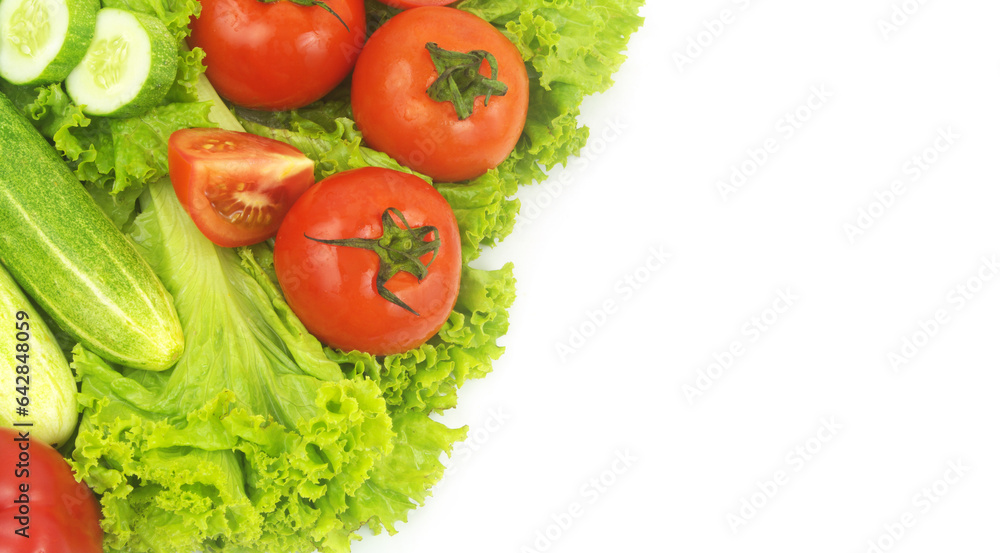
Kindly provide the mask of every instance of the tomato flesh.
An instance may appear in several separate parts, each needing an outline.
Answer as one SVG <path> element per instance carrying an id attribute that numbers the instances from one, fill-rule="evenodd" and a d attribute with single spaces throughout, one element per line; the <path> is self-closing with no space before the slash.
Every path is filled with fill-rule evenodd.
<path id="1" fill-rule="evenodd" d="M 447 201 L 429 184 L 413 175 L 380 168 L 363 168 L 336 174 L 318 183 L 304 194 L 290 210 L 276 237 L 274 249 L 274 263 L 279 283 L 290 306 L 309 331 L 326 344 L 346 351 L 357 350 L 379 355 L 398 353 L 417 347 L 438 332 L 450 315 L 458 295 L 461 272 L 461 246 L 456 219 Z M 375 239 L 385 236 L 383 217 L 389 208 L 395 208 L 412 228 L 434 226 L 441 242 L 436 255 L 426 254 L 420 260 L 427 264 L 427 273 L 422 280 L 410 272 L 398 272 L 385 282 L 385 287 L 411 308 L 412 312 L 386 299 L 376 288 L 381 259 L 375 252 L 360 248 L 322 243 L 314 239 Z"/>
<path id="2" fill-rule="evenodd" d="M 254 244 L 274 236 L 290 207 L 314 182 L 314 163 L 296 148 L 282 142 L 250 134 L 216 129 L 183 129 L 173 133 L 168 142 L 168 157 L 170 176 L 178 198 L 202 233 L 217 245 L 231 247 Z"/>
<path id="3" fill-rule="evenodd" d="M 477 177 L 505 160 L 519 140 L 526 120 L 529 93 L 527 71 L 517 48 L 495 27 L 475 15 L 451 7 L 419 7 L 397 14 L 372 34 L 359 58 L 352 77 L 352 108 L 356 122 L 367 143 L 402 163 L 441 182 L 460 181 Z M 464 53 L 481 50 L 491 53 L 499 65 L 497 79 L 508 87 L 505 95 L 491 97 L 487 106 L 484 96 L 476 97 L 470 118 L 460 119 L 452 102 L 433 100 L 426 90 L 439 76 L 427 48 L 429 42 L 445 50 Z M 480 68 L 480 75 L 491 76 L 491 67 L 484 61 Z"/>
<path id="4" fill-rule="evenodd" d="M 201 47 L 205 52 L 206 75 L 221 96 L 241 106 L 263 110 L 288 110 L 308 105 L 327 94 L 349 74 L 365 42 L 366 28 L 364 0 L 322 0 L 336 15 L 319 6 L 305 6 L 286 1 L 266 3 L 256 0 L 201 0 L 201 15 L 190 22 L 191 34 L 187 43 L 192 47 Z"/>

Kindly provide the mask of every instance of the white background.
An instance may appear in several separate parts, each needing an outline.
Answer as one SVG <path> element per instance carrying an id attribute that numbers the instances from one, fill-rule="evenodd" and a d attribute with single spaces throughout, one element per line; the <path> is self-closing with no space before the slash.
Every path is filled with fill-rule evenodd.
<path id="1" fill-rule="evenodd" d="M 420 551 L 493 553 L 634 551 L 691 552 L 883 552 L 998 551 L 998 466 L 1000 287 L 992 259 L 1000 260 L 999 179 L 1000 4 L 987 0 L 845 0 L 834 2 L 791 0 L 651 1 L 613 89 L 583 105 L 593 139 L 583 158 L 520 193 L 522 212 L 517 233 L 483 258 L 481 267 L 513 260 L 519 285 L 504 356 L 487 379 L 468 383 L 447 423 L 470 426 L 470 436 L 432 497 L 394 537 L 367 538 L 353 547 L 356 552 Z M 751 173 L 741 187 L 723 195 L 718 183 L 730 181 L 734 170 Z M 656 248 L 671 254 L 666 266 L 648 260 Z M 729 362 L 724 353 L 735 341 L 743 353 Z"/>

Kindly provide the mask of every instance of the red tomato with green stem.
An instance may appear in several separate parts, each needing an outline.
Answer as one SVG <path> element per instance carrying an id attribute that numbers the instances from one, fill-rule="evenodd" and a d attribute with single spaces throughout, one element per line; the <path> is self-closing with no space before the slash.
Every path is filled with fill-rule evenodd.
<path id="1" fill-rule="evenodd" d="M 100 512 L 97 500 L 87 485 L 76 481 L 72 469 L 63 457 L 52 447 L 25 434 L 6 428 L 0 428 L 0 537 L 0 553 L 50 553 L 55 552 L 102 553 L 103 532 L 100 526 Z"/>
<path id="2" fill-rule="evenodd" d="M 309 331 L 326 344 L 346 351 L 357 350 L 379 355 L 400 353 L 419 346 L 438 332 L 450 315 L 458 295 L 462 266 L 460 238 L 456 218 L 446 200 L 428 182 L 409 174 L 382 168 L 363 168 L 336 174 L 316 184 L 295 203 L 279 230 L 274 247 L 274 265 L 281 288 L 289 305 Z"/>
<path id="3" fill-rule="evenodd" d="M 222 97 L 244 107 L 265 110 L 288 110 L 308 105 L 327 94 L 349 74 L 364 44 L 366 33 L 364 0 L 201 0 L 202 8 L 200 17 L 191 19 L 189 45 L 205 50 L 206 75 Z"/>
<path id="4" fill-rule="evenodd" d="M 293 146 L 279 141 L 247 133 L 205 128 L 175 130 L 168 140 L 168 160 L 170 177 L 179 200 L 203 234 L 218 246 L 231 247 L 254 244 L 274 236 L 290 207 L 314 182 L 314 162 Z"/>
<path id="5" fill-rule="evenodd" d="M 401 163 L 440 181 L 460 181 L 476 177 L 499 165 L 515 147 L 525 124 L 529 96 L 527 71 L 517 48 L 491 24 L 472 14 L 451 7 L 417 7 L 396 15 L 372 34 L 358 60 L 352 79 L 352 108 L 358 127 L 369 145 L 388 154 Z"/>

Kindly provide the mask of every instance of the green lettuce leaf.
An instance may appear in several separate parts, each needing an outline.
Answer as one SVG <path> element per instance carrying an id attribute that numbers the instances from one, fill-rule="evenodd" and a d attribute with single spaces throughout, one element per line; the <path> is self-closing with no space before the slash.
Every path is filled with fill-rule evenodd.
<path id="1" fill-rule="evenodd" d="M 530 83 L 529 113 L 522 138 L 504 169 L 516 175 L 521 184 L 544 179 L 543 170 L 565 163 L 570 156 L 577 155 L 589 136 L 589 130 L 577 123 L 583 97 L 606 90 L 613 84 L 612 76 L 625 60 L 624 52 L 630 36 L 640 27 L 643 21 L 637 10 L 644 4 L 643 0 L 464 0 L 455 6 L 493 23 L 517 46 L 529 69 Z"/>
<path id="2" fill-rule="evenodd" d="M 367 525 L 376 535 L 384 528 L 391 534 L 396 534 L 396 522 L 406 522 L 408 512 L 417 506 L 423 505 L 430 492 L 430 484 L 439 481 L 446 469 L 440 460 L 442 453 L 450 454 L 454 443 L 466 439 L 467 427 L 452 429 L 421 414 L 412 412 L 393 416 L 393 425 L 396 435 L 392 452 L 380 460 L 371 476 L 348 501 L 348 509 L 345 516 L 351 526 Z"/>
<path id="3" fill-rule="evenodd" d="M 579 87 L 586 95 L 607 90 L 613 83 L 612 76 L 626 59 L 624 52 L 630 37 L 643 22 L 637 11 L 645 2 L 640 0 L 463 0 L 456 7 L 475 14 L 501 28 L 517 47 L 526 61 L 537 73 L 540 85 L 548 91 L 555 82 Z"/>
<path id="4" fill-rule="evenodd" d="M 512 232 L 515 218 L 521 202 L 512 196 L 517 189 L 517 183 L 511 179 L 504 177 L 503 168 L 493 170 L 467 183 L 435 183 L 436 188 L 450 204 L 458 222 L 462 240 L 463 258 L 466 263 L 479 256 L 482 246 L 494 246 Z"/>
<path id="5" fill-rule="evenodd" d="M 199 101 L 197 87 L 200 76 L 205 73 L 206 68 L 204 64 L 205 52 L 199 48 L 190 49 L 180 47 L 179 54 L 177 75 L 175 81 L 165 97 L 164 103 L 182 102 L 186 103 Z"/>
<path id="6" fill-rule="evenodd" d="M 300 150 L 315 162 L 315 176 L 318 180 L 339 172 L 362 167 L 381 167 L 416 174 L 413 170 L 402 166 L 386 154 L 362 145 L 362 136 L 351 119 L 344 117 L 333 117 L 326 110 L 314 107 L 313 109 L 274 113 L 257 112 L 237 109 L 236 114 L 239 121 L 248 132 L 288 143 Z M 429 181 L 425 176 L 417 175 Z"/>
<path id="7" fill-rule="evenodd" d="M 144 13 L 155 16 L 162 21 L 179 42 L 190 34 L 188 27 L 190 19 L 201 14 L 201 6 L 199 0 L 102 0 L 102 7 L 109 8 L 115 8 Z"/>

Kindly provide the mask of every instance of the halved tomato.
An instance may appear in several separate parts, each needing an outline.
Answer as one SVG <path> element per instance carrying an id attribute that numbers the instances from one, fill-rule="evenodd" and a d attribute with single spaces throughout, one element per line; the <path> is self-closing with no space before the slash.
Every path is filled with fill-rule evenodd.
<path id="1" fill-rule="evenodd" d="M 175 131 L 168 140 L 168 157 L 170 176 L 178 198 L 200 230 L 215 244 L 226 247 L 233 247 L 258 243 L 275 235 L 284 217 L 292 205 L 314 182 L 314 163 L 298 149 L 286 143 L 252 134 L 216 129 L 194 128 Z"/>

